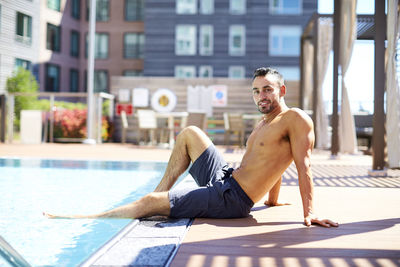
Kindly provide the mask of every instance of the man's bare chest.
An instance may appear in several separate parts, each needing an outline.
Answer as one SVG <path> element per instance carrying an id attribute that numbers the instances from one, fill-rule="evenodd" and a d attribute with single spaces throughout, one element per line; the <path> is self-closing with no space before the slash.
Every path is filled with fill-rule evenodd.
<path id="1" fill-rule="evenodd" d="M 274 122 L 269 124 L 261 122 L 255 127 L 248 139 L 248 145 L 253 145 L 268 146 L 270 147 L 276 145 L 282 145 L 282 143 L 289 143 L 289 139 L 287 130 L 285 125 L 279 122 Z"/>

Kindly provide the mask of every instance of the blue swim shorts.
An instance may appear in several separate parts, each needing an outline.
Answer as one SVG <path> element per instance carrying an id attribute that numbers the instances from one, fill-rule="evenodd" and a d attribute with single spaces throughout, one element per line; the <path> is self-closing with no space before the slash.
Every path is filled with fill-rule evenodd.
<path id="1" fill-rule="evenodd" d="M 170 209 L 170 217 L 177 218 L 197 218 L 201 217 L 212 218 L 236 218 L 247 217 L 254 203 L 247 195 L 232 176 L 233 169 L 228 167 L 225 161 L 216 149 L 214 145 L 210 145 L 192 165 L 189 172 L 197 183 L 197 187 L 186 187 L 178 189 L 172 189 L 169 193 Z"/>

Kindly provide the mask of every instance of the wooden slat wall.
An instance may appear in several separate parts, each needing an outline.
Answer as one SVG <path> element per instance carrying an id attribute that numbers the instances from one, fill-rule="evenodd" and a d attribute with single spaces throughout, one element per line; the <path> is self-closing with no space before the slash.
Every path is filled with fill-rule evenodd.
<path id="1" fill-rule="evenodd" d="M 251 79 L 239 79 L 235 80 L 226 78 L 202 79 L 198 78 L 192 79 L 178 79 L 167 77 L 130 77 L 116 76 L 111 78 L 111 94 L 118 95 L 118 89 L 148 88 L 150 92 L 150 97 L 158 88 L 168 88 L 176 94 L 177 98 L 177 105 L 174 111 L 187 111 L 187 89 L 189 85 L 193 86 L 200 85 L 206 86 L 215 85 L 226 85 L 228 88 L 228 103 L 226 107 L 214 107 L 212 119 L 223 120 L 223 112 L 259 113 L 252 99 L 251 86 Z M 291 107 L 298 106 L 299 90 L 299 83 L 296 81 L 286 81 L 287 90 L 287 94 L 285 98 L 286 103 Z M 120 130 L 119 118 L 115 117 L 116 140 L 120 140 L 119 128 Z M 129 123 L 135 127 L 136 123 L 134 117 L 129 117 Z M 135 135 L 129 132 L 128 137 L 128 141 Z M 221 135 L 216 141 L 220 143 L 222 139 Z"/>

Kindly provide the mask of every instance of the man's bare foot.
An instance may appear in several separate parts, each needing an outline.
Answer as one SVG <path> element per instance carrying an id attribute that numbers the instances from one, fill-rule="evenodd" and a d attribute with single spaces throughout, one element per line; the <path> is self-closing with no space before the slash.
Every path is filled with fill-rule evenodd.
<path id="1" fill-rule="evenodd" d="M 269 202 L 268 200 L 264 202 L 264 205 L 266 205 L 270 207 L 277 206 L 282 206 L 291 205 L 291 203 L 278 203 L 280 202 L 275 203 Z"/>
<path id="2" fill-rule="evenodd" d="M 53 219 L 60 218 L 59 216 L 47 213 L 48 212 L 43 212 L 43 214 L 42 212 L 43 216 L 49 219 Z"/>
<path id="3" fill-rule="evenodd" d="M 49 219 L 71 219 L 76 217 L 73 216 L 62 216 L 58 215 L 50 214 L 46 212 L 41 213 L 44 214 L 42 215 Z"/>

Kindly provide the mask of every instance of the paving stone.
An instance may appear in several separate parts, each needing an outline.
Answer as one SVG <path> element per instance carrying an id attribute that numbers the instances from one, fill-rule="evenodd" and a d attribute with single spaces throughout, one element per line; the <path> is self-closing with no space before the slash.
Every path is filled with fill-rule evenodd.
<path id="1" fill-rule="evenodd" d="M 170 256 L 179 242 L 180 238 L 130 238 L 126 237 L 122 239 L 96 261 L 92 266 L 164 266 L 167 262 Z"/>
<path id="2" fill-rule="evenodd" d="M 127 237 L 148 237 L 152 238 L 157 237 L 177 237 L 181 238 L 183 236 L 190 221 L 190 219 L 186 219 L 172 220 L 170 219 L 165 221 L 142 221 L 133 229 L 127 235 Z"/>

